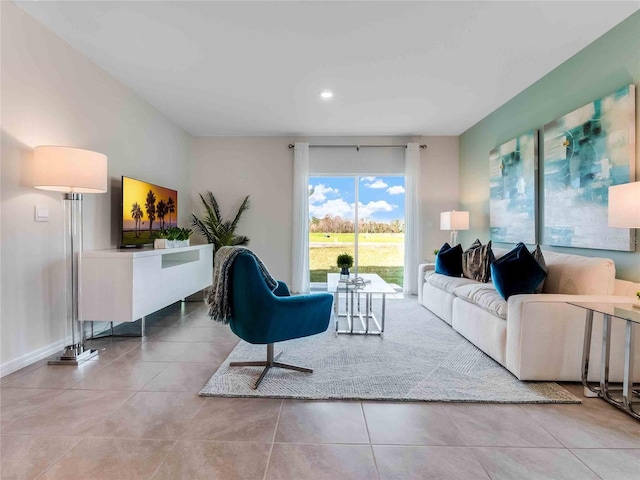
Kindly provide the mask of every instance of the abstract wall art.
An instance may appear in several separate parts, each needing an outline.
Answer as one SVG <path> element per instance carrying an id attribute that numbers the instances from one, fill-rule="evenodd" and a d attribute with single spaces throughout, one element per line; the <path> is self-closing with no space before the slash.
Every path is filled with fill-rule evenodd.
<path id="1" fill-rule="evenodd" d="M 563 116 L 544 126 L 544 159 L 543 163 L 544 185 L 544 211 L 543 242 L 547 245 L 624 251 L 633 251 L 635 247 L 630 229 L 608 227 L 608 186 L 632 182 L 635 177 L 635 85 L 629 85 Z"/>
<path id="2" fill-rule="evenodd" d="M 517 137 L 501 145 L 490 152 L 490 228 L 491 240 L 495 242 L 514 243 L 522 242 L 530 244 L 536 244 L 537 183 L 538 147 L 538 130 L 532 130 Z"/>

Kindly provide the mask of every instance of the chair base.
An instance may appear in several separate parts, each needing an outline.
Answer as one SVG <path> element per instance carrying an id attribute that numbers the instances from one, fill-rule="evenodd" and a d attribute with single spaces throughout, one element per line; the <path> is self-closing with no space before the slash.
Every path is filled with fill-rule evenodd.
<path id="1" fill-rule="evenodd" d="M 308 373 L 313 373 L 312 369 L 281 363 L 276 361 L 283 352 L 274 357 L 274 343 L 267 344 L 267 361 L 230 362 L 229 367 L 241 367 L 254 366 L 265 367 L 261 374 L 252 387 L 255 391 L 258 387 L 270 368 L 279 368 L 293 370 Z"/>

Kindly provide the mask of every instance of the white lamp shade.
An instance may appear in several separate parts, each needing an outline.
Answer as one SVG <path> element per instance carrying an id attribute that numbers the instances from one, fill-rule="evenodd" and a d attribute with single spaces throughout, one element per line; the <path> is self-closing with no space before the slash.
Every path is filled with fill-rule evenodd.
<path id="1" fill-rule="evenodd" d="M 469 211 L 450 211 L 448 212 L 442 212 L 440 215 L 440 230 L 453 230 L 457 231 L 469 229 Z"/>
<path id="2" fill-rule="evenodd" d="M 69 147 L 53 146 L 39 146 L 34 148 L 34 158 L 33 179 L 34 187 L 39 189 L 71 193 L 103 193 L 107 191 L 107 156 L 93 151 Z"/>
<path id="3" fill-rule="evenodd" d="M 610 227 L 633 228 L 640 228 L 640 182 L 635 182 L 609 187 L 608 196 L 608 224 Z"/>

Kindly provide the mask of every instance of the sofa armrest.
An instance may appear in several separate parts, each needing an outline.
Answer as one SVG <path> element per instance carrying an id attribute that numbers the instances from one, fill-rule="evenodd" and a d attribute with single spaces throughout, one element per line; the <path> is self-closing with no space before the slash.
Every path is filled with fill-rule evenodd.
<path id="1" fill-rule="evenodd" d="M 424 275 L 426 271 L 435 271 L 435 263 L 423 263 L 419 265 L 418 272 L 418 301 L 422 304 L 423 287 L 425 280 Z"/>
<path id="2" fill-rule="evenodd" d="M 521 380 L 556 380 L 579 381 L 581 372 L 581 360 L 584 336 L 586 310 L 567 303 L 568 302 L 611 302 L 630 303 L 629 297 L 605 295 L 528 294 L 509 297 L 508 304 L 506 353 L 506 367 Z M 599 362 L 600 352 L 596 341 L 592 340 L 592 348 L 593 366 Z M 594 323 L 593 339 L 600 338 L 601 332 Z"/>

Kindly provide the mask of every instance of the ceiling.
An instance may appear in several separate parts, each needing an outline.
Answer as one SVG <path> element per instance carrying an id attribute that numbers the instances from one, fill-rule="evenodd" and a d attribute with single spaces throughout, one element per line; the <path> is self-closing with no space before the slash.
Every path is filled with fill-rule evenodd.
<path id="1" fill-rule="evenodd" d="M 639 8 L 638 1 L 498 2 L 336 2 L 92 1 L 61 2 L 45 1 L 15 3 L 193 135 L 458 135 L 565 61 Z M 322 100 L 319 95 L 324 88 L 334 91 L 332 100 Z"/>

